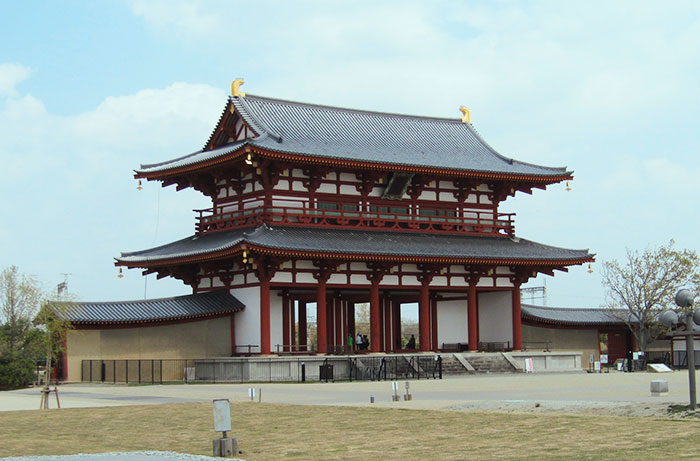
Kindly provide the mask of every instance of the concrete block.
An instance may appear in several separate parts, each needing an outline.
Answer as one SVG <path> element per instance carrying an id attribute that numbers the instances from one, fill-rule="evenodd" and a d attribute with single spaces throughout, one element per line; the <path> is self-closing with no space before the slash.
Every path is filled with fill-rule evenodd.
<path id="1" fill-rule="evenodd" d="M 668 381 L 664 380 L 652 380 L 650 386 L 652 396 L 657 396 L 668 393 Z"/>

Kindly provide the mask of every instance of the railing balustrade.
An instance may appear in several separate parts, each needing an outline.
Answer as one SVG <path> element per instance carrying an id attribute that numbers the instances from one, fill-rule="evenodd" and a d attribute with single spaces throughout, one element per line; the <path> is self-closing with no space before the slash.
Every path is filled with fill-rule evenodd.
<path id="1" fill-rule="evenodd" d="M 236 228 L 257 226 L 263 224 L 311 227 L 327 227 L 394 230 L 423 232 L 461 234 L 484 234 L 500 236 L 514 236 L 514 213 L 498 213 L 475 210 L 464 211 L 462 216 L 450 216 L 456 213 L 454 209 L 440 208 L 422 208 L 415 214 L 391 212 L 396 209 L 407 209 L 403 207 L 370 206 L 368 210 L 346 209 L 348 204 L 338 202 L 335 209 L 300 207 L 302 206 L 275 206 L 267 208 L 259 206 L 237 211 L 215 212 L 213 208 L 194 210 L 198 214 L 196 220 L 196 233 L 203 233 L 227 230 Z"/>

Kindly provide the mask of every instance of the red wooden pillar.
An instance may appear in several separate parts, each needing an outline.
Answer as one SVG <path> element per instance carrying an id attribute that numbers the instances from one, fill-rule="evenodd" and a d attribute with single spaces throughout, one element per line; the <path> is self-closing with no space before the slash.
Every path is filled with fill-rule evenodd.
<path id="1" fill-rule="evenodd" d="M 237 352 L 235 337 L 235 327 L 234 314 L 231 314 L 230 319 L 230 327 L 231 349 L 231 356 L 235 356 Z"/>
<path id="2" fill-rule="evenodd" d="M 472 280 L 468 290 L 468 351 L 476 351 L 478 348 L 478 330 L 477 307 L 476 281 Z"/>
<path id="3" fill-rule="evenodd" d="M 516 283 L 512 291 L 512 313 L 513 335 L 513 350 L 522 350 L 521 316 L 521 306 L 520 283 Z"/>
<path id="4" fill-rule="evenodd" d="M 392 331 L 391 312 L 391 307 L 392 303 L 390 299 L 387 298 L 383 304 L 384 312 L 384 320 L 383 324 L 384 340 L 383 344 L 384 346 L 384 351 L 389 352 L 393 351 L 392 343 L 393 339 Z"/>
<path id="5" fill-rule="evenodd" d="M 393 306 L 392 311 L 393 339 L 394 343 L 393 350 L 396 351 L 401 351 L 401 306 L 400 302 L 393 301 L 392 306 Z"/>
<path id="6" fill-rule="evenodd" d="M 355 320 L 355 306 L 353 302 L 347 301 L 347 305 L 349 321 L 348 331 L 352 336 L 354 341 L 357 335 Z"/>
<path id="7" fill-rule="evenodd" d="M 430 280 L 423 280 L 421 284 L 419 306 L 419 333 L 420 351 L 430 351 L 430 309 L 429 288 Z"/>
<path id="8" fill-rule="evenodd" d="M 260 277 L 260 330 L 261 354 L 268 355 L 271 353 L 270 340 L 270 277 Z"/>
<path id="9" fill-rule="evenodd" d="M 290 319 L 289 298 L 288 294 L 284 292 L 282 302 L 282 315 L 283 343 L 283 351 L 289 352 L 290 348 L 289 345 L 291 344 L 290 337 Z"/>
<path id="10" fill-rule="evenodd" d="M 68 381 L 68 357 L 67 336 L 67 332 L 66 332 L 62 341 L 63 349 L 61 353 L 62 371 L 62 375 L 61 377 L 63 381 Z M 233 320 L 233 313 L 231 317 Z"/>
<path id="11" fill-rule="evenodd" d="M 370 348 L 371 352 L 380 352 L 380 314 L 379 283 L 380 281 L 378 277 L 374 277 L 371 281 L 370 294 Z"/>
<path id="12" fill-rule="evenodd" d="M 437 299 L 432 299 L 431 306 L 431 343 L 433 351 L 438 351 L 438 334 Z"/>
<path id="13" fill-rule="evenodd" d="M 307 320 L 306 301 L 299 301 L 298 307 L 299 325 L 299 342 L 300 350 L 306 351 L 308 347 L 308 337 Z"/>
<path id="14" fill-rule="evenodd" d="M 290 317 L 291 326 L 290 324 L 291 341 L 290 343 L 292 347 L 291 348 L 292 351 L 297 351 L 296 344 L 296 322 L 295 305 L 294 300 L 288 297 L 289 301 Z"/>
<path id="15" fill-rule="evenodd" d="M 317 331 L 318 353 L 324 354 L 327 353 L 327 319 L 326 296 L 326 283 L 327 279 L 319 276 L 317 290 Z"/>
<path id="16" fill-rule="evenodd" d="M 342 332 L 342 300 L 336 297 L 334 298 L 335 330 L 335 344 L 338 346 L 342 346 L 344 343 Z"/>

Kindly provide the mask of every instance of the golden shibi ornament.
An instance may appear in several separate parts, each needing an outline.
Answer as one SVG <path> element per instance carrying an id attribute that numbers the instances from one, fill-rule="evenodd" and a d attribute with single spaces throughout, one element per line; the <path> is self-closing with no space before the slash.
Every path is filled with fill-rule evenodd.
<path id="1" fill-rule="evenodd" d="M 569 191 L 571 191 L 572 190 L 570 186 L 570 182 L 568 180 L 566 183 L 566 189 L 564 190 Z"/>
<path id="2" fill-rule="evenodd" d="M 142 184 L 142 182 L 139 178 L 137 186 L 137 190 L 139 190 L 139 191 L 143 189 Z"/>
<path id="3" fill-rule="evenodd" d="M 588 266 L 588 270 L 586 271 L 590 274 L 592 274 L 594 272 L 592 268 L 592 264 L 589 263 Z"/>
<path id="4" fill-rule="evenodd" d="M 117 277 L 121 279 L 122 278 L 124 277 L 123 272 L 121 267 L 120 266 Z"/>

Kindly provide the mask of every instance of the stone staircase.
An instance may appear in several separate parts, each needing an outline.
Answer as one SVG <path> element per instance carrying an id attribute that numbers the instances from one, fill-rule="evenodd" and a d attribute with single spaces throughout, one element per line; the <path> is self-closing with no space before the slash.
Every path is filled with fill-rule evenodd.
<path id="1" fill-rule="evenodd" d="M 511 373 L 520 372 L 520 370 L 516 369 L 505 357 L 502 353 L 466 353 L 462 355 L 473 367 L 478 374 L 489 373 Z"/>
<path id="2" fill-rule="evenodd" d="M 442 367 L 443 375 L 463 375 L 469 373 L 469 372 L 459 360 L 455 357 L 453 353 L 445 353 L 441 354 L 442 359 Z"/>

